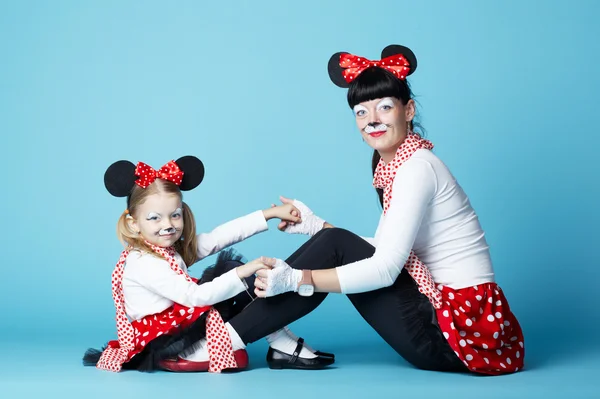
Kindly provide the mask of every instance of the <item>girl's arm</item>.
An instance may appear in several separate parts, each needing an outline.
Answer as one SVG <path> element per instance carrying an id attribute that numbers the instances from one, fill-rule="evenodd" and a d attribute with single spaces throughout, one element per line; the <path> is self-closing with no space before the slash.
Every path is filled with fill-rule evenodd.
<path id="1" fill-rule="evenodd" d="M 197 255 L 199 260 L 216 253 L 228 247 L 244 240 L 252 236 L 262 232 L 268 230 L 267 220 L 263 211 L 256 211 L 246 215 L 235 219 L 225 223 L 217 227 L 210 232 L 206 233 L 201 233 L 197 235 L 198 250 Z"/>
<path id="2" fill-rule="evenodd" d="M 301 220 L 297 216 L 299 213 L 296 208 L 290 205 L 283 205 L 277 207 L 255 212 L 228 222 L 219 226 L 208 233 L 202 233 L 197 235 L 198 249 L 197 255 L 199 260 L 211 255 L 261 232 L 268 230 L 267 221 L 274 218 L 294 222 Z"/>
<path id="3" fill-rule="evenodd" d="M 247 288 L 243 279 L 255 273 L 258 269 L 270 267 L 275 262 L 268 258 L 260 258 L 229 271 L 209 282 L 198 285 L 193 282 L 187 281 L 185 277 L 173 271 L 165 260 L 149 254 L 131 253 L 127 259 L 127 278 L 148 290 L 179 304 L 187 307 L 202 306 L 209 306 L 233 297 Z"/>

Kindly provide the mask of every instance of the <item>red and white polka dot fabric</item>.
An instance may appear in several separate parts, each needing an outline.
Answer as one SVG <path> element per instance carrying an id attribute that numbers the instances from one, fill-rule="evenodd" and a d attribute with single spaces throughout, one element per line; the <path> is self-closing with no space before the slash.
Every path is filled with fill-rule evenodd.
<path id="1" fill-rule="evenodd" d="M 171 333 L 179 329 L 185 328 L 192 324 L 199 316 L 208 311 L 206 326 L 207 340 L 209 356 L 209 372 L 219 372 L 224 369 L 237 368 L 228 331 L 218 311 L 209 306 L 201 307 L 186 307 L 175 303 L 174 305 L 157 314 L 150 315 L 130 323 L 125 311 L 122 287 L 122 280 L 126 258 L 130 250 L 124 250 L 112 274 L 112 288 L 116 314 L 118 340 L 110 341 L 100 357 L 96 367 L 108 371 L 118 372 L 122 369 L 122 365 L 144 349 L 152 340 L 162 335 Z M 180 268 L 174 257 L 175 253 L 174 248 L 162 248 L 149 244 L 153 250 L 167 260 L 172 270 L 183 276 L 189 281 L 195 281 Z"/>
<path id="2" fill-rule="evenodd" d="M 494 375 L 516 372 L 523 368 L 524 358 L 524 337 L 520 326 L 516 318 L 511 311 L 508 303 L 500 287 L 494 283 L 487 283 L 481 285 L 455 290 L 445 286 L 439 286 L 443 297 L 443 305 L 441 309 L 436 310 L 439 325 L 445 337 L 456 354 L 471 371 L 485 374 Z"/>
<path id="3" fill-rule="evenodd" d="M 366 58 L 346 53 L 340 55 L 340 60 L 339 64 L 343 69 L 342 74 L 346 82 L 350 83 L 356 79 L 365 69 L 372 67 L 380 67 L 395 75 L 399 79 L 404 80 L 410 71 L 410 65 L 407 59 L 401 54 L 394 55 L 378 60 L 373 61 Z"/>
<path id="4" fill-rule="evenodd" d="M 418 285 L 420 292 L 427 296 L 436 310 L 439 325 L 445 337 L 456 354 L 472 372 L 494 375 L 515 372 L 523 368 L 524 350 L 524 338 L 519 323 L 511 312 L 507 301 L 498 285 L 491 283 L 455 290 L 446 286 L 436 285 L 430 271 L 411 250 L 407 261 L 404 266 Z M 399 148 L 393 160 L 386 164 L 381 159 L 376 168 L 373 185 L 384 190 L 383 197 L 384 215 L 387 211 L 391 203 L 393 181 L 399 167 L 419 148 L 432 149 L 434 144 L 411 132 Z"/>
<path id="5" fill-rule="evenodd" d="M 172 160 L 164 165 L 158 170 L 153 169 L 152 167 L 142 162 L 138 162 L 135 171 L 135 175 L 139 177 L 135 182 L 138 185 L 143 188 L 147 188 L 151 184 L 158 178 L 170 181 L 178 185 L 180 185 L 182 181 L 184 173 L 179 167 L 174 160 Z"/>

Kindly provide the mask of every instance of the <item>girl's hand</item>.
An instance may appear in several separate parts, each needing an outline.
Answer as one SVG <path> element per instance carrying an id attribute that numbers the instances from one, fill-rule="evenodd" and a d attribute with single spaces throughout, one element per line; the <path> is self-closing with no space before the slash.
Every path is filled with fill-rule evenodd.
<path id="1" fill-rule="evenodd" d="M 288 223 L 293 225 L 294 224 L 302 222 L 300 215 L 300 211 L 291 203 L 285 203 L 278 206 L 272 204 L 270 209 L 267 209 L 263 211 L 264 216 L 267 221 L 274 218 L 278 218 L 281 220 L 280 227 L 284 222 L 287 226 Z"/>
<path id="2" fill-rule="evenodd" d="M 261 257 L 256 259 L 241 266 L 236 267 L 236 271 L 239 278 L 241 279 L 249 277 L 255 274 L 259 270 L 265 269 L 266 270 L 271 269 L 276 263 L 276 259 L 267 257 Z"/>
<path id="3" fill-rule="evenodd" d="M 254 282 L 255 286 L 255 293 L 258 297 L 262 298 L 274 296 L 288 292 L 297 292 L 299 283 L 302 277 L 302 271 L 292 268 L 284 261 L 280 259 L 276 259 L 276 265 L 271 269 L 265 269 L 257 271 L 257 277 Z"/>
<path id="4" fill-rule="evenodd" d="M 282 221 L 278 226 L 278 229 L 287 233 L 294 234 L 304 234 L 312 236 L 325 227 L 326 222 L 322 219 L 314 214 L 310 208 L 300 201 L 290 199 L 280 196 L 280 200 L 283 204 L 292 205 L 300 211 L 301 222 L 294 224 Z"/>

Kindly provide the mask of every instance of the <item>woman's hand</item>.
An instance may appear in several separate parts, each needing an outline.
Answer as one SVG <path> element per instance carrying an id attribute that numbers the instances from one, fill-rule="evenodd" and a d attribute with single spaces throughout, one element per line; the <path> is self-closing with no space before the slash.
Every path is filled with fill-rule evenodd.
<path id="1" fill-rule="evenodd" d="M 267 270 L 271 268 L 276 265 L 276 259 L 267 257 L 261 257 L 256 259 L 241 266 L 236 267 L 237 276 L 241 279 L 246 278 L 252 276 L 260 270 Z"/>
<path id="2" fill-rule="evenodd" d="M 304 234 L 312 236 L 322 229 L 326 223 L 325 221 L 314 214 L 310 208 L 300 201 L 290 199 L 280 196 L 280 200 L 283 204 L 292 205 L 300 212 L 301 221 L 296 223 L 290 223 L 282 221 L 278 226 L 278 229 L 290 234 Z"/>
<path id="3" fill-rule="evenodd" d="M 284 261 L 280 259 L 276 259 L 275 266 L 271 269 L 263 269 L 256 272 L 257 277 L 255 280 L 255 293 L 258 297 L 263 298 L 278 295 L 287 292 L 297 292 L 299 283 L 302 277 L 302 271 L 292 268 Z"/>
<path id="4" fill-rule="evenodd" d="M 274 204 L 272 204 L 271 208 L 264 210 L 263 214 L 266 220 L 269 220 L 275 218 L 279 218 L 281 221 L 278 226 L 291 224 L 292 225 L 303 222 L 300 216 L 300 211 L 291 203 L 284 203 L 278 206 Z"/>

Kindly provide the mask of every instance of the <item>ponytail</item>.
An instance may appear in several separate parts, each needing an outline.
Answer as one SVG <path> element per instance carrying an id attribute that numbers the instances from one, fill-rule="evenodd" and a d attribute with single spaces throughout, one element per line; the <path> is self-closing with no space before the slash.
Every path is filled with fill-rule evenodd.
<path id="1" fill-rule="evenodd" d="M 182 236 L 182 240 L 178 241 L 175 245 L 176 250 L 182 257 L 186 265 L 189 267 L 198 260 L 197 249 L 197 241 L 195 219 L 190 207 L 184 202 L 182 202 L 183 208 L 184 227 Z"/>
<path id="2" fill-rule="evenodd" d="M 374 150 L 372 158 L 372 174 L 374 177 L 375 171 L 376 169 L 381 157 L 378 151 Z M 379 200 L 381 206 L 383 207 L 383 189 L 376 188 L 376 190 Z"/>
<path id="3" fill-rule="evenodd" d="M 125 247 L 134 246 L 140 241 L 143 243 L 143 240 L 140 240 L 138 235 L 131 231 L 127 219 L 129 216 L 129 210 L 125 210 L 118 219 L 117 226 L 116 230 L 118 239 Z"/>

